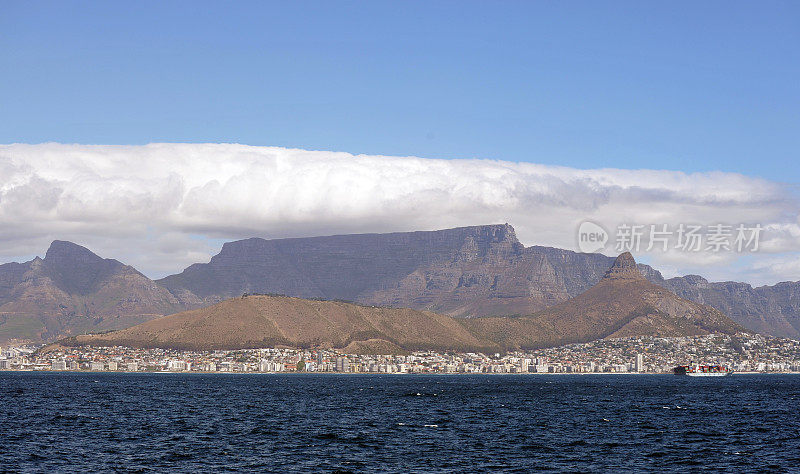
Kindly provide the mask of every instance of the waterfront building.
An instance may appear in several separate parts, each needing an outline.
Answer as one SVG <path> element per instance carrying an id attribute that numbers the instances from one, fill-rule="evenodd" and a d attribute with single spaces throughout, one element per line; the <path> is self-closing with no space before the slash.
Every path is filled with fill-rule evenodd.
<path id="1" fill-rule="evenodd" d="M 167 368 L 168 370 L 177 371 L 183 371 L 187 370 L 187 364 L 185 361 L 179 360 L 172 360 L 168 362 Z"/>
<path id="2" fill-rule="evenodd" d="M 338 357 L 336 360 L 336 366 L 335 370 L 338 372 L 349 372 L 349 360 L 345 357 Z"/>

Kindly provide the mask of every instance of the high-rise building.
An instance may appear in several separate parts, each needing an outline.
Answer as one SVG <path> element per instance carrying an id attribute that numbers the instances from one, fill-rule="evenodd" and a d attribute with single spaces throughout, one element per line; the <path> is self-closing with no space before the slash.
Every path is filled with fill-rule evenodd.
<path id="1" fill-rule="evenodd" d="M 635 372 L 639 373 L 644 371 L 643 356 L 642 354 L 637 354 L 636 357 L 634 367 Z"/>
<path id="2" fill-rule="evenodd" d="M 349 372 L 349 361 L 347 358 L 343 357 L 338 357 L 336 360 L 336 371 L 339 372 Z"/>

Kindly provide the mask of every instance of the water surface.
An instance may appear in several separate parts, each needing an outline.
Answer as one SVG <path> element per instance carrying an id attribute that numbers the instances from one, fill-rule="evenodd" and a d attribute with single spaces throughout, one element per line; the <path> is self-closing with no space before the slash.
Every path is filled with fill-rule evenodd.
<path id="1" fill-rule="evenodd" d="M 794 470 L 800 463 L 800 375 L 736 375 L 724 378 L 686 378 L 671 376 L 568 375 L 514 376 L 262 375 L 129 374 L 0 372 L 0 467 L 14 471 L 176 471 L 375 472 L 462 472 L 466 471 L 595 470 Z"/>

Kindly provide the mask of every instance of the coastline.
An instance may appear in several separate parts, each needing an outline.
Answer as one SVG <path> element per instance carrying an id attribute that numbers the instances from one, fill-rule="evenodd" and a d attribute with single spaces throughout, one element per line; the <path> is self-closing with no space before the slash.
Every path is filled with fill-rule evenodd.
<path id="1" fill-rule="evenodd" d="M 545 376 L 661 376 L 665 375 L 674 376 L 674 374 L 667 372 L 658 373 L 614 372 L 528 373 L 458 373 L 436 372 L 392 373 L 368 372 L 298 372 L 294 371 L 278 372 L 261 372 L 251 371 L 247 372 L 215 371 L 138 371 L 134 372 L 122 371 L 64 370 L 66 371 L 51 370 L 3 369 L 0 373 L 41 373 L 64 374 L 121 374 L 142 375 L 146 374 L 201 375 L 246 375 L 250 376 L 269 375 L 314 376 L 375 376 L 379 375 L 400 376 L 428 375 L 445 376 L 515 376 L 520 377 Z M 746 372 L 734 372 L 730 376 L 743 375 L 800 375 L 799 371 L 775 372 L 765 372 L 750 371 Z"/>

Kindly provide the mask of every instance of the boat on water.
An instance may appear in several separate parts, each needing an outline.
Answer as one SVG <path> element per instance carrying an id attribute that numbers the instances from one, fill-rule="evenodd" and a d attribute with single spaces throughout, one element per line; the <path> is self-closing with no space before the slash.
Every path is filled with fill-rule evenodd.
<path id="1" fill-rule="evenodd" d="M 673 370 L 674 375 L 682 375 L 698 377 L 714 377 L 727 376 L 733 374 L 732 370 L 726 366 L 716 365 L 683 365 L 674 367 Z"/>

